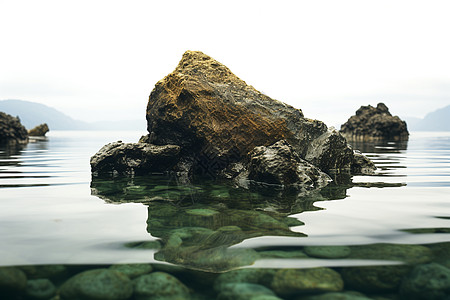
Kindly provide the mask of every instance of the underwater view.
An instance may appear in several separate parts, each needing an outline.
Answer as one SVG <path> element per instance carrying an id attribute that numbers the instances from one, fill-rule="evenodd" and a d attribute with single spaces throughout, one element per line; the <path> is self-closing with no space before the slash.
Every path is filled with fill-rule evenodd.
<path id="1" fill-rule="evenodd" d="M 251 299 L 255 300 L 304 299 L 450 299 L 450 132 L 412 132 L 408 141 L 353 143 L 353 148 L 358 149 L 375 163 L 377 169 L 373 175 L 351 176 L 347 174 L 336 174 L 327 186 L 314 190 L 281 189 L 275 185 L 254 183 L 245 188 L 234 186 L 232 182 L 207 178 L 195 178 L 194 183 L 186 184 L 173 177 L 162 174 L 110 177 L 91 177 L 90 158 L 106 143 L 119 140 L 126 142 L 136 141 L 144 133 L 131 131 L 51 131 L 47 136 L 20 147 L 1 147 L 0 153 L 0 299 Z"/>

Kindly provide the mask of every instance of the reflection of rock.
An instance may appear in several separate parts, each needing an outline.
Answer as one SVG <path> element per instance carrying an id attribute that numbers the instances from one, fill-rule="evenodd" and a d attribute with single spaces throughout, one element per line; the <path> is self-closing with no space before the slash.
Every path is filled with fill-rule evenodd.
<path id="1" fill-rule="evenodd" d="M 20 122 L 20 120 L 17 116 L 16 118 L 12 116 L 2 112 L 0 112 L 0 144 L 16 145 L 17 144 L 26 144 L 28 141 L 28 133 L 24 126 Z"/>
<path id="2" fill-rule="evenodd" d="M 341 134 L 348 140 L 364 141 L 383 140 L 407 140 L 409 135 L 407 129 L 406 122 L 401 120 L 398 116 L 392 116 L 385 104 L 379 103 L 376 108 L 369 105 L 360 107 L 357 111 L 355 115 L 348 119 L 348 121 L 341 126 Z"/>
<path id="3" fill-rule="evenodd" d="M 39 125 L 28 131 L 29 136 L 45 136 L 45 135 L 49 130 L 48 124 L 44 123 L 40 125 Z"/>
<path id="4" fill-rule="evenodd" d="M 355 163 L 366 162 L 362 160 L 355 160 L 353 152 L 343 137 L 336 130 L 330 129 L 322 122 L 305 118 L 300 110 L 270 98 L 259 92 L 234 75 L 227 67 L 201 52 L 187 51 L 174 71 L 156 84 L 150 95 L 146 116 L 149 135 L 145 138 L 141 139 L 141 143 L 159 145 L 176 145 L 180 147 L 180 158 L 175 167 L 170 165 L 167 169 L 184 180 L 198 176 L 233 178 L 245 169 L 249 153 L 257 147 L 271 145 L 282 140 L 291 145 L 293 153 L 327 173 L 335 171 L 351 171 Z M 310 181 L 315 179 L 308 175 L 309 179 L 304 183 L 305 176 L 287 176 L 290 180 L 276 180 L 283 184 L 291 184 L 294 177 L 297 185 L 305 184 L 310 186 Z M 141 173 L 154 172 L 152 164 L 141 167 Z M 136 162 L 132 159 L 123 161 L 131 165 L 124 169 L 134 169 Z M 113 164 L 105 164 L 104 172 L 115 170 Z M 106 155 L 98 156 L 102 161 L 114 159 Z M 359 171 L 369 170 L 370 166 L 360 166 Z M 319 178 L 319 182 L 314 182 L 314 186 L 320 186 L 324 181 Z M 92 165 L 92 171 L 95 172 L 97 163 Z M 132 148 L 140 144 L 130 144 Z"/>
<path id="5" fill-rule="evenodd" d="M 178 161 L 178 157 L 180 149 L 178 146 L 171 145 L 159 146 L 142 143 L 124 143 L 118 142 L 110 143 L 101 148 L 90 160 L 92 172 L 100 174 L 104 173 L 123 174 L 147 174 L 153 172 L 165 172 L 169 171 L 175 166 Z"/>

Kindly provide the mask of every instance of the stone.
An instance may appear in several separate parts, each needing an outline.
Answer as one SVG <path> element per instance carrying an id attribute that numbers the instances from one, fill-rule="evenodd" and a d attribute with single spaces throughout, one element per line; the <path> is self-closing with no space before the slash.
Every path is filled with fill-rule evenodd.
<path id="1" fill-rule="evenodd" d="M 269 286 L 272 281 L 275 271 L 274 269 L 254 268 L 247 268 L 243 269 L 232 270 L 221 274 L 216 278 L 214 284 L 214 290 L 220 292 L 226 286 L 232 283 L 246 283 L 259 284 Z"/>
<path id="2" fill-rule="evenodd" d="M 26 288 L 26 292 L 27 298 L 34 299 L 38 299 L 47 300 L 56 295 L 56 288 L 52 282 L 50 280 L 46 279 L 31 279 L 33 280 L 28 280 Z"/>
<path id="3" fill-rule="evenodd" d="M 392 266 L 386 265 L 388 266 L 377 266 L 355 267 L 347 267 L 342 269 L 341 274 L 346 286 L 359 291 L 366 292 L 372 292 L 377 293 L 395 291 L 397 290 L 403 278 L 410 271 L 411 267 L 407 265 L 396 265 Z"/>
<path id="4" fill-rule="evenodd" d="M 352 291 L 348 291 L 346 292 L 334 292 L 326 293 L 298 298 L 298 300 L 369 300 L 371 299 L 360 293 Z"/>
<path id="5" fill-rule="evenodd" d="M 339 273 L 329 268 L 315 268 L 311 269 L 279 269 L 274 275 L 271 286 L 273 291 L 280 296 L 292 296 L 298 294 L 325 292 L 337 292 L 343 290 L 344 283 Z"/>
<path id="6" fill-rule="evenodd" d="M 42 123 L 44 124 L 41 124 L 28 131 L 28 135 L 31 136 L 38 136 L 42 137 L 45 136 L 46 133 L 49 132 L 49 128 L 47 124 L 46 123 Z"/>
<path id="7" fill-rule="evenodd" d="M 404 299 L 414 299 L 412 300 L 421 299 L 433 300 L 442 299 L 449 299 L 450 295 L 450 269 L 436 263 L 429 263 L 431 264 L 417 265 L 412 271 L 403 281 L 401 285 L 400 292 Z"/>
<path id="8" fill-rule="evenodd" d="M 276 184 L 284 186 L 295 186 L 309 188 L 315 188 L 327 185 L 331 178 L 326 174 L 311 164 L 299 157 L 287 141 L 281 140 L 267 147 L 263 146 L 255 147 L 249 155 L 250 159 L 248 166 L 248 174 L 247 179 L 250 180 L 272 184 Z"/>
<path id="9" fill-rule="evenodd" d="M 352 150 L 354 151 L 353 156 L 353 160 L 351 166 L 351 172 L 356 175 L 359 174 L 373 174 L 376 169 L 376 167 L 374 163 L 366 156 L 357 150 Z"/>
<path id="10" fill-rule="evenodd" d="M 133 281 L 134 287 L 134 296 L 136 300 L 182 300 L 189 299 L 189 291 L 187 287 L 176 278 L 168 273 L 160 272 L 155 272 L 150 274 L 140 276 Z"/>
<path id="11" fill-rule="evenodd" d="M 432 251 L 427 247 L 419 245 L 397 244 L 372 244 L 368 245 L 352 246 L 351 249 L 351 253 L 349 257 L 353 259 L 387 260 L 411 264 L 415 264 L 426 263 L 431 261 L 433 256 Z"/>
<path id="12" fill-rule="evenodd" d="M 145 143 L 123 143 L 119 141 L 105 145 L 90 159 L 91 169 L 94 175 L 98 175 L 107 173 L 120 174 L 127 174 L 131 175 L 138 174 L 148 174 L 154 172 L 165 172 L 169 171 L 178 163 L 180 147 L 175 145 L 170 145 L 158 146 Z"/>
<path id="13" fill-rule="evenodd" d="M 149 264 L 141 263 L 143 264 L 121 264 L 111 265 L 109 269 L 113 270 L 118 271 L 129 277 L 131 279 L 133 279 L 139 276 L 152 272 L 153 267 Z"/>
<path id="14" fill-rule="evenodd" d="M 28 141 L 28 133 L 25 127 L 21 123 L 19 117 L 14 117 L 10 115 L 0 111 L 0 144 L 15 145 L 26 144 Z"/>
<path id="15" fill-rule="evenodd" d="M 27 283 L 27 278 L 24 272 L 18 268 L 14 267 L 0 267 L 0 295 L 4 294 L 13 293 L 20 293 L 25 290 Z"/>
<path id="16" fill-rule="evenodd" d="M 127 276 L 120 272 L 114 270 L 104 269 L 94 269 L 79 273 L 64 283 L 60 288 L 60 295 L 63 300 L 81 299 L 92 300 L 116 300 L 129 299 L 133 293 L 133 286 L 131 281 Z"/>
<path id="17" fill-rule="evenodd" d="M 223 286 L 218 295 L 216 300 L 244 300 L 253 299 L 257 296 L 270 296 L 275 297 L 275 294 L 268 288 L 258 284 L 248 283 L 230 283 Z"/>
<path id="18" fill-rule="evenodd" d="M 366 106 L 362 106 L 356 111 L 356 115 L 349 118 L 347 122 L 341 125 L 340 133 L 348 140 L 355 141 L 366 141 L 389 140 L 393 140 L 397 141 L 408 140 L 409 134 L 407 127 L 406 122 L 401 120 L 398 116 L 392 116 L 387 107 L 384 103 L 378 103 L 377 108 L 370 105 Z"/>
<path id="19" fill-rule="evenodd" d="M 347 257 L 350 255 L 351 251 L 350 247 L 346 246 L 306 246 L 305 248 L 304 246 L 304 251 L 308 256 L 320 258 L 334 259 Z"/>

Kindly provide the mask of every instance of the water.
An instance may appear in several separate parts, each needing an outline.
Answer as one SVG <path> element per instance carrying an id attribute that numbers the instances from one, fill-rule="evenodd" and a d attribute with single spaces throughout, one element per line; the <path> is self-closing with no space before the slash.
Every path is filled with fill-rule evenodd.
<path id="1" fill-rule="evenodd" d="M 87 270 L 108 268 L 112 265 L 137 263 L 129 268 L 151 267 L 154 271 L 163 271 L 173 275 L 190 289 L 178 298 L 209 299 L 226 299 L 275 292 L 277 299 L 333 299 L 331 292 L 338 292 L 341 297 L 360 297 L 392 299 L 444 299 L 450 292 L 450 133 L 412 133 L 409 142 L 364 143 L 355 146 L 372 159 L 379 168 L 374 176 L 336 177 L 338 183 L 307 194 L 267 187 L 255 187 L 249 190 L 236 189 L 229 183 L 204 179 L 193 185 L 181 185 L 173 178 L 159 175 L 131 178 L 91 179 L 89 159 L 104 144 L 114 141 L 135 142 L 145 132 L 96 132 L 52 131 L 46 139 L 30 143 L 22 149 L 0 149 L 0 265 L 24 272 L 30 281 L 36 278 L 48 278 L 56 288 L 76 274 Z M 2 287 L 2 272 L 0 267 L 0 292 L 13 298 L 23 299 L 26 288 Z M 136 299 L 146 299 L 135 283 L 133 292 Z M 61 299 L 71 298 L 61 289 Z M 417 279 L 416 273 L 432 279 Z M 413 279 L 423 281 L 418 289 Z M 246 283 L 242 285 L 230 284 L 238 281 Z M 179 291 L 172 286 L 174 296 Z"/>

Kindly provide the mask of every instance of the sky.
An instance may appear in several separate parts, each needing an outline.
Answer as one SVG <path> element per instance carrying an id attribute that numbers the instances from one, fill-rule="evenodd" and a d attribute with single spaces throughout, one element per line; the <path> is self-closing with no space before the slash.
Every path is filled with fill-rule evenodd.
<path id="1" fill-rule="evenodd" d="M 138 119 L 144 118 L 148 97 L 156 82 L 172 72 L 185 50 L 200 50 L 229 67 L 234 74 L 267 95 L 301 109 L 306 117 L 322 120 L 328 125 L 337 127 L 344 122 L 362 105 L 385 103 L 393 114 L 403 118 L 422 117 L 427 113 L 450 104 L 450 17 L 450 1 L 383 1 L 345 1 L 233 1 L 126 1 L 0 0 L 0 99 L 19 99 L 37 102 L 51 106 L 77 119 L 86 121 Z"/>

